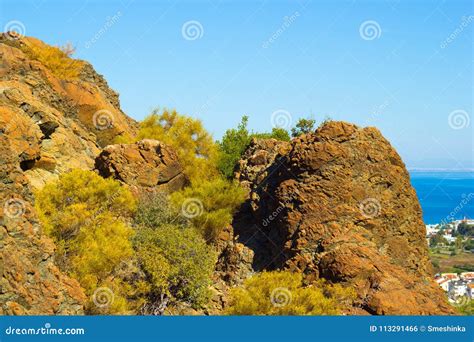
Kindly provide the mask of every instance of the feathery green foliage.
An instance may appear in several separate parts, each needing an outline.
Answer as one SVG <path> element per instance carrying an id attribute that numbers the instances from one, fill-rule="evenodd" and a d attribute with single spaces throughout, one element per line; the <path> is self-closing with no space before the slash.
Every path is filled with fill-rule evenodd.
<path id="1" fill-rule="evenodd" d="M 214 240 L 225 226 L 231 223 L 233 214 L 245 198 L 245 191 L 237 184 L 218 177 L 213 179 L 195 183 L 188 187 L 171 195 L 171 201 L 176 208 L 180 208 L 182 215 L 189 218 L 196 229 L 201 232 L 206 241 L 210 242 Z"/>
<path id="2" fill-rule="evenodd" d="M 57 247 L 56 258 L 60 267 L 73 277 L 77 279 L 90 298 L 96 289 L 105 286 L 115 288 L 114 299 L 106 313 L 126 312 L 128 309 L 125 301 L 120 279 L 115 279 L 114 272 L 119 265 L 132 257 L 133 252 L 130 240 L 134 231 L 125 223 L 135 212 L 136 203 L 131 193 L 114 180 L 102 178 L 92 171 L 74 170 L 66 174 L 61 175 L 57 181 L 46 185 L 42 190 L 36 193 L 36 207 L 39 218 L 47 234 L 55 240 Z M 88 311 L 92 313 L 97 312 L 97 308 L 91 300 L 88 304 Z"/>
<path id="3" fill-rule="evenodd" d="M 40 44 L 30 43 L 22 48 L 22 49 L 29 57 L 40 62 L 51 72 L 58 78 L 66 80 L 73 80 L 78 78 L 81 71 L 84 66 L 84 62 L 82 61 L 71 58 L 71 56 L 74 51 L 69 47 L 56 47 Z"/>
<path id="4" fill-rule="evenodd" d="M 174 225 L 167 224 L 156 228 L 139 228 L 134 243 L 138 257 L 151 285 L 149 299 L 158 301 L 157 305 L 166 308 L 165 302 L 178 300 L 187 302 L 196 307 L 206 304 L 209 297 L 209 292 L 208 288 L 211 284 L 211 278 L 216 260 L 216 254 L 205 242 L 198 232 L 191 228 L 181 228 Z"/>
<path id="5" fill-rule="evenodd" d="M 138 140 L 146 138 L 158 140 L 173 147 L 177 152 L 185 173 L 191 181 L 204 179 L 208 179 L 217 174 L 218 149 L 210 134 L 204 128 L 200 120 L 178 114 L 175 110 L 171 111 L 166 109 L 161 112 L 157 109 L 141 123 Z"/>

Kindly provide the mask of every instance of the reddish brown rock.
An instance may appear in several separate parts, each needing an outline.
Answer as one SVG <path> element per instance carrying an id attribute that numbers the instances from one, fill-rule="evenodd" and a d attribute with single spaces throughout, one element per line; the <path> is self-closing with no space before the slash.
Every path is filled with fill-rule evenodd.
<path id="1" fill-rule="evenodd" d="M 95 167 L 101 176 L 105 178 L 112 177 L 140 191 L 144 190 L 171 191 L 175 191 L 183 188 L 186 183 L 186 179 L 176 153 L 172 148 L 158 141 L 149 139 L 145 139 L 133 144 L 119 144 L 106 146 L 95 160 Z"/>
<path id="2" fill-rule="evenodd" d="M 84 293 L 77 282 L 61 273 L 54 263 L 54 244 L 42 232 L 32 204 L 34 200 L 31 190 L 41 188 L 47 182 L 57 178 L 60 174 L 75 168 L 91 170 L 101 147 L 111 143 L 118 135 L 133 136 L 137 125 L 120 110 L 117 94 L 109 88 L 102 76 L 98 75 L 88 63 L 81 62 L 82 67 L 77 79 L 63 79 L 48 66 L 33 58 L 28 49 L 32 47 L 45 48 L 46 44 L 34 38 L 9 39 L 3 33 L 0 37 L 0 215 L 1 253 L 0 314 L 79 314 L 83 313 Z"/>
<path id="3" fill-rule="evenodd" d="M 32 204 L 33 198 L 28 181 L 24 176 L 18 165 L 18 158 L 10 146 L 10 143 L 5 135 L 0 134 L 0 256 L 0 314 L 9 315 L 82 314 L 85 300 L 85 296 L 78 282 L 62 274 L 54 263 L 54 251 L 55 247 L 52 241 L 43 235 Z"/>
<path id="4" fill-rule="evenodd" d="M 121 111 L 117 93 L 110 89 L 104 79 L 86 62 L 81 62 L 82 67 L 77 79 L 61 79 L 47 66 L 32 58 L 28 52 L 31 47 L 45 48 L 47 45 L 39 40 L 28 37 L 12 39 L 0 34 L 0 126 L 2 131 L 8 138 L 13 151 L 18 157 L 25 175 L 34 188 L 41 188 L 47 181 L 55 179 L 62 173 L 74 168 L 87 169 L 93 168 L 95 158 L 100 151 L 101 146 L 109 145 L 118 136 L 133 136 L 136 132 L 136 123 Z"/>
<path id="5" fill-rule="evenodd" d="M 358 297 L 354 307 L 372 314 L 449 314 L 453 312 L 442 291 L 433 281 L 420 205 L 403 162 L 392 147 L 375 128 L 362 128 L 343 122 L 328 122 L 314 133 L 300 136 L 292 141 L 290 151 L 259 173 L 251 187 L 250 201 L 254 204 L 236 216 L 234 224 L 235 234 L 255 252 L 254 266 L 257 270 L 285 268 L 306 274 L 307 280 L 323 277 L 333 282 L 343 283 L 356 289 Z M 257 151 L 252 151 L 251 156 L 262 155 Z M 240 164 L 252 163 L 250 158 Z"/>

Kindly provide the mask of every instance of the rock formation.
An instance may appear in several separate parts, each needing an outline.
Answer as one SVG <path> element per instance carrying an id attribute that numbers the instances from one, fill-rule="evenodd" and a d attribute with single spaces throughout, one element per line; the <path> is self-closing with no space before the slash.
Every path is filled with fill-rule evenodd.
<path id="1" fill-rule="evenodd" d="M 48 181 L 73 168 L 93 169 L 94 161 L 102 146 L 109 144 L 117 135 L 126 134 L 133 135 L 136 129 L 134 121 L 127 117 L 119 108 L 118 95 L 108 87 L 104 79 L 94 71 L 88 63 L 82 62 L 83 67 L 77 79 L 69 80 L 59 78 L 47 67 L 37 60 L 31 58 L 25 51 L 32 46 L 43 48 L 48 46 L 36 39 L 17 37 L 3 33 L 0 37 L 0 232 L 1 236 L 0 247 L 1 256 L 0 267 L 0 314 L 82 314 L 85 300 L 83 291 L 77 282 L 61 273 L 54 263 L 55 244 L 42 233 L 34 210 L 32 188 L 40 188 Z"/>
<path id="2" fill-rule="evenodd" d="M 77 281 L 62 274 L 54 264 L 53 255 L 55 246 L 52 241 L 43 235 L 31 203 L 33 199 L 29 184 L 18 164 L 18 156 L 10 147 L 10 143 L 4 134 L 0 134 L 0 203 L 2 204 L 0 212 L 0 314 L 16 315 L 27 314 L 31 315 L 60 314 L 79 314 L 83 313 L 84 294 Z"/>
<path id="3" fill-rule="evenodd" d="M 31 58 L 25 51 L 33 47 L 40 49 L 48 48 L 46 44 L 34 38 L 22 38 L 14 39 L 8 34 L 2 34 L 0 39 L 0 125 L 2 132 L 8 139 L 14 152 L 19 158 L 20 166 L 33 187 L 40 188 L 47 181 L 72 168 L 91 169 L 94 165 L 94 159 L 99 152 L 101 147 L 111 143 L 117 135 L 133 135 L 136 129 L 135 123 L 120 110 L 117 93 L 110 89 L 103 77 L 97 74 L 89 63 L 81 62 L 83 66 L 77 79 L 62 79 L 57 76 L 46 66 L 37 60 Z"/>
<path id="4" fill-rule="evenodd" d="M 105 178 L 112 177 L 130 186 L 138 191 L 154 190 L 163 191 L 175 191 L 183 188 L 186 183 L 186 179 L 176 153 L 172 148 L 156 140 L 145 139 L 134 144 L 119 144 L 106 146 L 96 159 L 95 166 L 101 176 Z"/>
<path id="5" fill-rule="evenodd" d="M 432 281 L 420 207 L 403 162 L 387 141 L 373 128 L 362 129 L 347 123 L 329 122 L 315 132 L 301 136 L 289 143 L 272 140 L 253 140 L 237 167 L 236 177 L 249 192 L 249 198 L 235 217 L 233 224 L 221 233 L 215 244 L 219 254 L 213 300 L 207 313 L 219 313 L 226 301 L 226 291 L 260 270 L 288 269 L 304 274 L 308 282 L 320 277 L 354 287 L 359 295 L 352 313 L 389 314 L 444 314 L 452 312 L 441 291 Z M 95 170 L 104 177 L 112 177 L 139 191 L 163 190 L 172 191 L 182 188 L 186 182 L 176 152 L 156 140 L 144 140 L 134 144 L 113 144 L 117 136 L 136 136 L 136 123 L 121 112 L 118 96 L 87 62 L 81 62 L 79 77 L 65 79 L 27 52 L 31 48 L 48 48 L 43 42 L 32 38 L 24 38 L 3 34 L 0 38 L 0 275 L 0 314 L 81 314 L 85 300 L 83 292 L 78 283 L 61 273 L 54 264 L 54 243 L 43 235 L 34 211 L 32 191 L 73 168 Z"/>
<path id="6" fill-rule="evenodd" d="M 258 146 L 266 148 L 265 144 L 253 142 L 242 161 L 236 175 L 239 180 L 257 168 L 259 174 L 244 178 L 245 185 L 251 180 L 249 200 L 250 205 L 237 215 L 234 224 L 235 232 L 241 242 L 253 249 L 255 253 L 253 264 L 256 270 L 269 269 L 287 269 L 305 274 L 308 281 L 321 277 L 333 282 L 340 282 L 356 288 L 358 296 L 354 313 L 388 314 L 444 314 L 452 312 L 441 290 L 433 283 L 420 206 L 405 167 L 398 154 L 375 128 L 363 128 L 341 122 L 329 122 L 314 132 L 292 140 L 290 152 L 281 155 L 275 154 L 272 147 L 268 150 L 258 150 Z"/>

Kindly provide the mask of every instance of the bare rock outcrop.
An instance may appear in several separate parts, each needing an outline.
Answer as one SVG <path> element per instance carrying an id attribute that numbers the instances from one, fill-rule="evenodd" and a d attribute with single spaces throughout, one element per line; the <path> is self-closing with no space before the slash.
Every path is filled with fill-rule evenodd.
<path id="1" fill-rule="evenodd" d="M 183 188 L 186 183 L 186 178 L 176 152 L 170 147 L 158 141 L 149 139 L 145 139 L 133 144 L 116 144 L 105 147 L 96 159 L 95 164 L 96 169 L 102 177 L 107 178 L 112 177 L 140 192 L 141 191 L 164 191 L 171 192 Z"/>
<path id="2" fill-rule="evenodd" d="M 54 263 L 54 251 L 55 247 L 52 241 L 43 235 L 32 204 L 33 198 L 28 181 L 24 176 L 18 165 L 18 158 L 11 148 L 8 139 L 0 133 L 0 201 L 2 205 L 0 211 L 0 315 L 33 315 L 82 314 L 85 300 L 85 296 L 78 282 L 62 274 Z"/>
<path id="3" fill-rule="evenodd" d="M 453 312 L 441 290 L 433 281 L 420 205 L 404 164 L 394 149 L 376 128 L 362 128 L 343 122 L 328 122 L 315 132 L 301 136 L 291 141 L 291 151 L 279 157 L 256 176 L 251 176 L 255 181 L 251 186 L 250 205 L 237 215 L 234 221 L 234 234 L 255 252 L 253 264 L 256 270 L 271 269 L 287 269 L 305 274 L 308 280 L 321 278 L 355 287 L 358 297 L 354 311 L 375 314 L 448 314 Z M 263 151 L 253 150 L 240 165 L 250 165 L 257 155 L 265 155 Z M 247 171 L 236 173 L 239 178 Z"/>
<path id="4" fill-rule="evenodd" d="M 10 34 L 0 34 L 0 125 L 2 134 L 7 136 L 13 151 L 19 158 L 20 166 L 33 187 L 40 188 L 48 181 L 56 178 L 60 174 L 74 168 L 89 169 L 93 168 L 95 156 L 99 153 L 101 147 L 110 144 L 117 135 L 135 135 L 136 123 L 122 112 L 119 106 L 118 94 L 109 88 L 103 77 L 96 73 L 89 63 L 81 61 L 82 68 L 77 79 L 63 79 L 57 75 L 48 67 L 26 53 L 30 48 L 44 49 L 48 46 L 41 41 L 30 37 L 19 37 L 14 40 Z"/>
<path id="5" fill-rule="evenodd" d="M 86 62 L 81 62 L 82 67 L 77 77 L 73 79 L 62 78 L 49 66 L 32 57 L 28 51 L 33 48 L 48 52 L 48 45 L 36 39 L 0 33 L 0 232 L 1 236 L 0 247 L 1 254 L 0 269 L 0 314 L 82 314 L 85 300 L 83 291 L 78 282 L 64 275 L 54 264 L 55 244 L 43 234 L 34 209 L 33 189 L 38 189 L 61 174 L 75 168 L 91 170 L 94 166 L 94 161 L 102 146 L 109 144 L 117 135 L 135 135 L 136 124 L 120 110 L 117 93 L 110 89 L 104 79 Z M 66 59 L 66 64 L 73 61 Z"/>

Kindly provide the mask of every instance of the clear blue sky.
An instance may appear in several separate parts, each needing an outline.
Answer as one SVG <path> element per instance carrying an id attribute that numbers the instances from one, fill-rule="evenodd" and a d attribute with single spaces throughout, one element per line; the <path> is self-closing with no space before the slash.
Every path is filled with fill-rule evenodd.
<path id="1" fill-rule="evenodd" d="M 298 118 L 311 115 L 320 122 L 325 117 L 378 127 L 397 149 L 409 167 L 436 167 L 473 168 L 473 122 L 473 95 L 473 37 L 474 13 L 471 1 L 412 1 L 153 1 L 136 0 L 104 1 L 0 0 L 0 19 L 3 27 L 13 20 L 23 23 L 27 35 L 36 37 L 54 45 L 61 45 L 70 40 L 77 48 L 76 57 L 90 61 L 120 95 L 123 111 L 139 121 L 155 107 L 172 107 L 182 113 L 200 118 L 217 139 L 227 128 L 236 126 L 243 114 L 249 114 L 251 128 L 260 131 L 270 131 L 272 112 L 282 109 L 290 113 L 294 123 Z M 182 32 L 183 24 L 196 20 L 202 27 L 201 36 L 194 40 L 185 39 Z M 364 34 L 362 23 L 372 21 Z"/>

